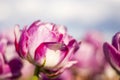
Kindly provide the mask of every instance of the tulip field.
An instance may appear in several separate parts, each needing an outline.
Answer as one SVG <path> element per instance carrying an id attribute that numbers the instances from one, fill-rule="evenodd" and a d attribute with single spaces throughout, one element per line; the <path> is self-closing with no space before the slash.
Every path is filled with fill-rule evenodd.
<path id="1" fill-rule="evenodd" d="M 120 80 L 120 0 L 0 0 L 0 80 Z"/>

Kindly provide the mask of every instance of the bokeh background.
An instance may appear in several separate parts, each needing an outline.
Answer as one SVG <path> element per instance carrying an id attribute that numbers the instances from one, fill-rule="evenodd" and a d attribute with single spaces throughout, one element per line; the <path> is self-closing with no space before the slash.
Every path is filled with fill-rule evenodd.
<path id="1" fill-rule="evenodd" d="M 120 0 L 0 0 L 0 31 L 4 31 L 10 28 L 14 28 L 15 24 L 19 24 L 21 27 L 21 28 L 26 25 L 30 25 L 33 21 L 40 19 L 41 21 L 48 22 L 52 22 L 57 24 L 64 25 L 68 28 L 68 32 L 76 38 L 78 38 L 78 39 L 84 35 L 87 31 L 93 30 L 97 30 L 101 32 L 105 35 L 106 40 L 109 40 L 113 34 L 119 31 L 120 31 Z"/>

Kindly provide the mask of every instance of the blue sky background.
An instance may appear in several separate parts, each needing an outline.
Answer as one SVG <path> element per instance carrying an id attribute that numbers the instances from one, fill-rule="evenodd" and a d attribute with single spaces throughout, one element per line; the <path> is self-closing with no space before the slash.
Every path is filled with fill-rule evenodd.
<path id="1" fill-rule="evenodd" d="M 34 21 L 39 19 L 42 21 L 48 22 L 52 22 L 57 24 L 64 25 L 68 28 L 68 32 L 76 38 L 78 38 L 78 39 L 84 35 L 87 31 L 93 30 L 97 30 L 104 33 L 105 35 L 106 40 L 109 40 L 116 32 L 120 31 L 120 0 L 0 0 L 0 31 L 3 31 L 10 28 L 13 28 L 15 24 L 19 24 L 21 27 L 21 28 L 25 25 L 29 25 Z"/>

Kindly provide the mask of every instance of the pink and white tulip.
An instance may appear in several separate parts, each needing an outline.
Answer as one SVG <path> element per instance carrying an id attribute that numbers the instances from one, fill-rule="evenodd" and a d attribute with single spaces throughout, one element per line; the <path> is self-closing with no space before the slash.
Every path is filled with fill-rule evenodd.
<path id="1" fill-rule="evenodd" d="M 51 23 L 45 23 L 38 20 L 39 21 L 35 21 L 29 28 L 25 27 L 23 30 L 19 30 L 19 26 L 18 25 L 15 29 L 15 41 L 16 49 L 19 54 L 21 57 L 26 59 L 33 64 L 43 68 L 46 74 L 47 71 L 48 73 L 49 71 L 50 75 L 49 74 L 47 75 L 52 76 L 51 73 L 55 73 L 54 75 L 58 74 L 64 71 L 64 69 L 68 68 L 77 62 L 75 61 L 71 61 L 71 58 L 72 56 L 76 51 L 78 47 L 78 44 L 74 38 L 67 33 L 67 29 L 63 26 L 61 26 Z"/>

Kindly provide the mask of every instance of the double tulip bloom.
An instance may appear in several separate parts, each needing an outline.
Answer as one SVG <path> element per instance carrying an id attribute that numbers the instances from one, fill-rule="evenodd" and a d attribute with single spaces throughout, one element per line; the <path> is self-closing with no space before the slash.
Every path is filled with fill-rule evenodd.
<path id="1" fill-rule="evenodd" d="M 67 29 L 63 26 L 59 26 L 55 24 L 51 23 L 45 23 L 38 20 L 39 21 L 36 21 L 32 24 L 31 24 L 29 28 L 25 27 L 23 30 L 19 30 L 19 26 L 16 26 L 15 31 L 15 43 L 16 49 L 19 54 L 21 57 L 26 59 L 33 64 L 42 68 L 42 71 L 46 73 L 50 76 L 54 75 L 52 74 L 53 72 L 55 76 L 56 75 L 64 71 L 64 69 L 68 68 L 77 62 L 71 60 L 72 55 L 76 52 L 78 48 L 78 44 L 74 38 L 67 33 Z"/>
<path id="2" fill-rule="evenodd" d="M 110 44 L 106 42 L 104 43 L 103 47 L 106 58 L 108 62 L 109 62 L 113 69 L 115 69 L 118 74 L 120 74 L 120 32 L 116 33 L 113 37 L 112 42 L 112 44 Z"/>

